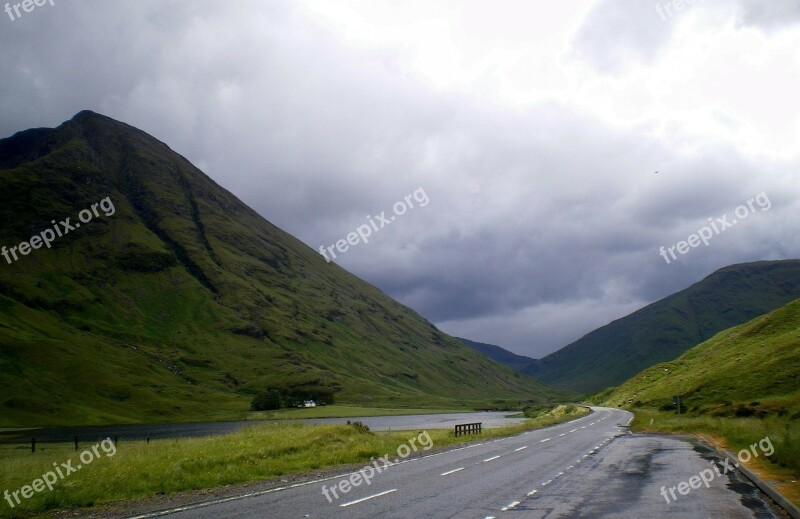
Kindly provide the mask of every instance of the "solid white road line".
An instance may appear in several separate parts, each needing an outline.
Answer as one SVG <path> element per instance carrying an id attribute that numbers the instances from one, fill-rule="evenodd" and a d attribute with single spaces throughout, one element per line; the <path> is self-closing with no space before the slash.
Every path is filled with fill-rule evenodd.
<path id="1" fill-rule="evenodd" d="M 446 476 L 460 471 L 466 469 L 463 467 L 448 471 L 444 473 L 440 474 L 440 476 Z"/>
<path id="2" fill-rule="evenodd" d="M 375 498 L 392 493 L 397 491 L 397 489 L 393 489 L 386 491 L 373 495 L 369 496 L 353 501 L 338 505 L 341 507 L 347 507 Z"/>

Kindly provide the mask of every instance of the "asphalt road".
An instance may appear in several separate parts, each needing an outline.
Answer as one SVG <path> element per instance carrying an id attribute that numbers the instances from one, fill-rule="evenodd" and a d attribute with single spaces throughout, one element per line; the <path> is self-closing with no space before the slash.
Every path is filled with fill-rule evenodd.
<path id="1" fill-rule="evenodd" d="M 393 462 L 397 454 L 391 453 L 389 466 L 374 471 L 369 486 L 362 478 L 346 475 L 214 503 L 207 503 L 168 513 L 169 519 L 224 518 L 428 518 L 682 518 L 769 518 L 782 516 L 767 504 L 761 494 L 735 471 L 714 477 L 708 484 L 681 494 L 677 486 L 716 464 L 722 472 L 722 464 L 714 454 L 701 446 L 673 438 L 630 434 L 627 426 L 633 416 L 626 411 L 594 407 L 595 413 L 575 421 L 546 429 L 429 455 L 419 450 L 420 457 Z M 349 478 L 360 484 L 343 492 L 342 481 Z M 669 496 L 669 487 L 674 487 L 675 500 Z M 334 498 L 330 487 L 337 488 L 338 499 Z M 323 484 L 328 491 L 329 500 L 323 493 Z M 666 490 L 666 498 L 660 493 L 663 485 Z"/>

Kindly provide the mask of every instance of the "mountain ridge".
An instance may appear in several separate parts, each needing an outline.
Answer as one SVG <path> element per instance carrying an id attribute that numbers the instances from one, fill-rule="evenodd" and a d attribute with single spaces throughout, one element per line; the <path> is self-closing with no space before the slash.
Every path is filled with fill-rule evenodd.
<path id="1" fill-rule="evenodd" d="M 561 394 L 488 359 L 438 330 L 433 324 L 317 253 L 255 212 L 169 147 L 141 130 L 90 111 L 83 111 L 56 128 L 30 129 L 0 140 L 0 199 L 5 223 L 0 235 L 0 244 L 15 244 L 50 226 L 51 220 L 71 216 L 108 196 L 115 206 L 115 216 L 95 219 L 0 271 L 0 425 L 43 425 L 240 418 L 246 414 L 251 396 L 272 386 L 331 390 L 340 401 L 359 405 L 465 407 L 505 406 L 519 401 L 544 401 Z"/>
<path id="2" fill-rule="evenodd" d="M 593 397 L 595 401 L 614 406 L 657 407 L 672 409 L 672 396 L 681 395 L 689 414 L 731 417 L 767 416 L 776 415 L 794 420 L 800 419 L 800 315 L 800 300 L 796 300 L 773 311 L 742 324 L 722 331 L 673 360 L 657 364 L 644 370 L 617 387 Z"/>
<path id="3" fill-rule="evenodd" d="M 496 345 L 478 342 L 463 338 L 455 337 L 460 341 L 477 350 L 496 361 L 504 364 L 510 367 L 516 371 L 521 371 L 536 359 L 516 354 L 506 349 Z"/>
<path id="4" fill-rule="evenodd" d="M 522 371 L 550 385 L 585 393 L 592 393 L 620 383 L 653 364 L 671 360 L 722 330 L 743 323 L 786 304 L 800 296 L 800 260 L 779 260 L 747 263 L 728 266 L 714 272 L 691 286 L 597 329 L 559 350 L 534 362 Z"/>

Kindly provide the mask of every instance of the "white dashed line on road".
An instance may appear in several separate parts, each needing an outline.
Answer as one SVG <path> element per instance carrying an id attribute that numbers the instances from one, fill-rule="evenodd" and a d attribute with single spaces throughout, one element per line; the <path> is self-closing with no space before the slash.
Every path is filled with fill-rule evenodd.
<path id="1" fill-rule="evenodd" d="M 464 467 L 460 467 L 462 468 L 459 468 L 442 473 L 440 476 L 446 476 L 466 469 Z"/>
<path id="2" fill-rule="evenodd" d="M 492 457 L 483 460 L 483 462 L 488 462 L 497 459 L 501 457 L 500 455 Z"/>
<path id="3" fill-rule="evenodd" d="M 528 446 L 524 446 L 520 447 L 516 449 L 515 448 L 515 452 L 517 452 L 528 448 Z"/>
<path id="4" fill-rule="evenodd" d="M 341 507 L 348 507 L 362 502 L 389 494 L 397 491 L 397 489 L 393 489 L 386 491 L 373 495 L 369 496 L 353 501 L 338 505 Z"/>

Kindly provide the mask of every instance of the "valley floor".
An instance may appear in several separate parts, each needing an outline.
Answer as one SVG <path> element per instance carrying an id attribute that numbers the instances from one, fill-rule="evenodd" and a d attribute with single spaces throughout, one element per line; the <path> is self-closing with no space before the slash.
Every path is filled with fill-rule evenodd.
<path id="1" fill-rule="evenodd" d="M 86 455 L 94 458 L 91 463 L 59 480 L 51 492 L 46 488 L 12 508 L 4 501 L 0 501 L 2 517 L 26 517 L 58 510 L 83 509 L 123 501 L 155 498 L 160 503 L 167 496 L 188 491 L 193 499 L 197 494 L 216 493 L 223 487 L 256 484 L 283 484 L 304 474 L 322 473 L 331 467 L 369 463 L 371 459 L 396 451 L 413 436 L 419 438 L 410 456 L 426 451 L 426 444 L 436 449 L 476 441 L 474 436 L 454 437 L 452 428 L 425 430 L 425 442 L 419 439 L 420 430 L 411 431 L 373 432 L 359 423 L 334 425 L 306 425 L 293 422 L 281 421 L 276 423 L 251 426 L 230 434 L 206 438 L 170 439 L 151 441 L 120 442 L 118 446 L 104 445 L 98 456 Z M 81 444 L 82 453 L 76 452 L 71 444 L 44 444 L 32 455 L 29 448 L 0 448 L 0 480 L 9 491 L 23 488 L 53 469 L 53 465 L 81 466 L 82 455 L 98 445 Z M 502 437 L 580 417 L 588 411 L 574 406 L 560 406 L 522 423 L 483 431 L 480 439 Z"/>

